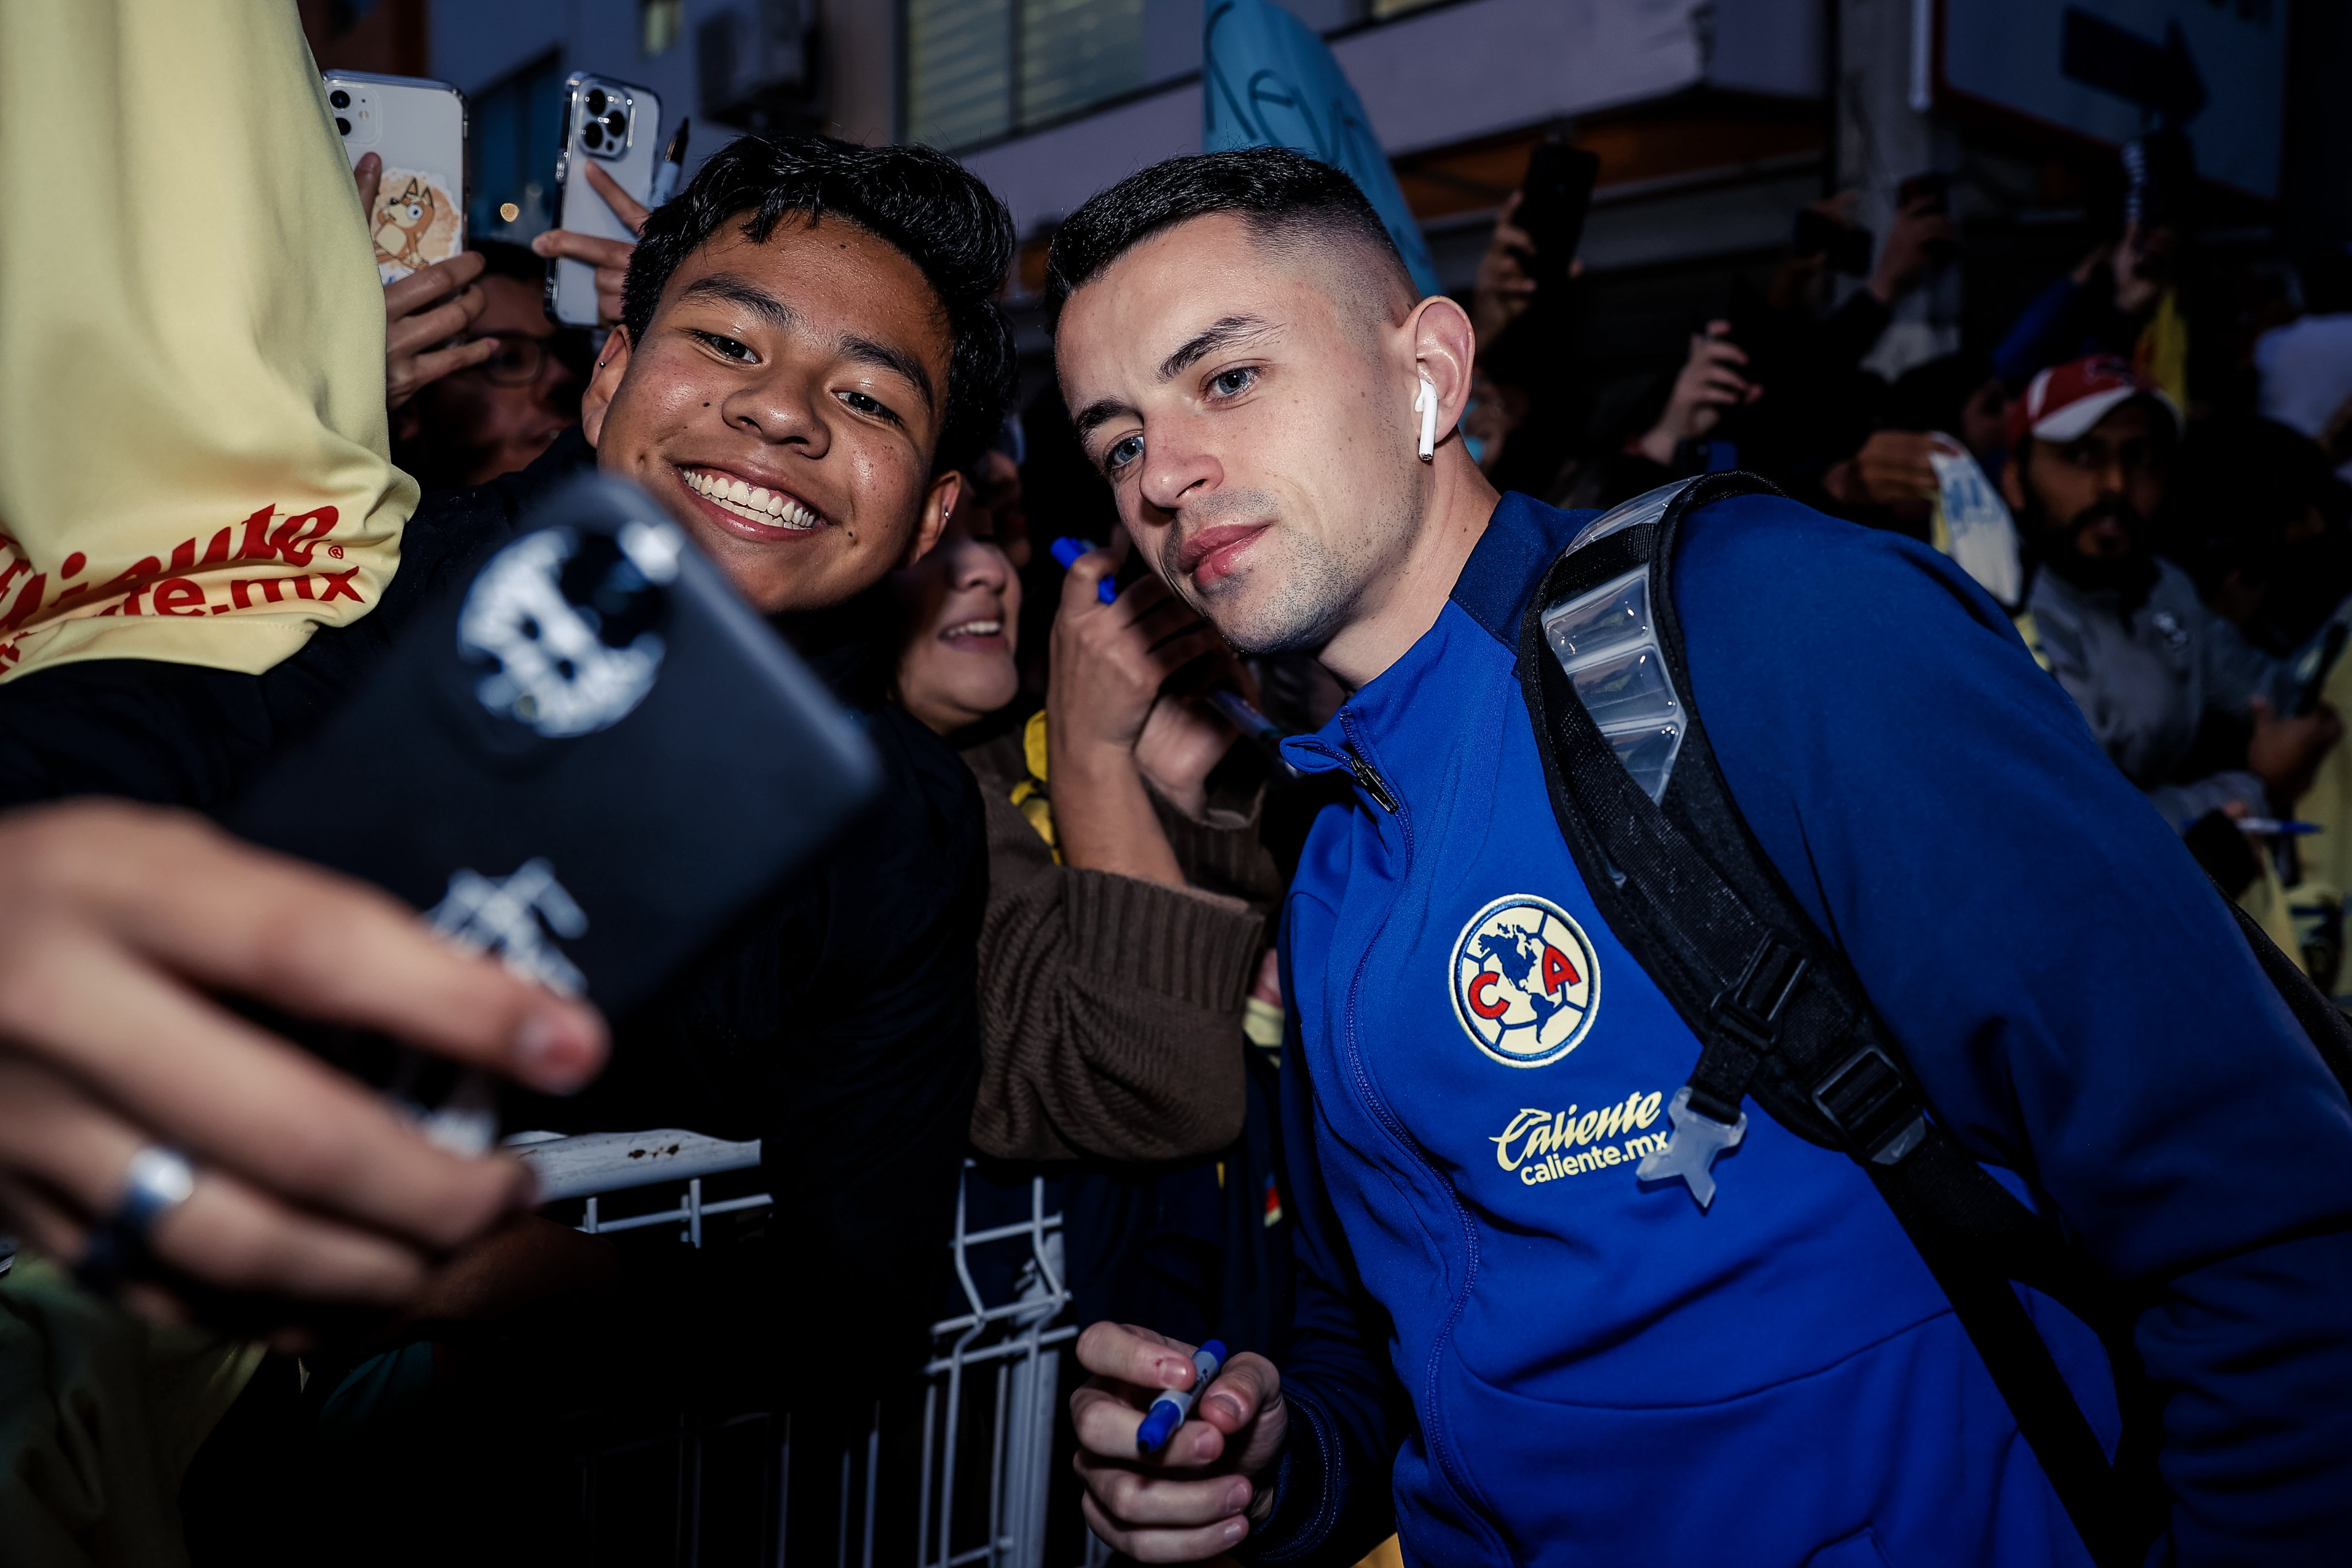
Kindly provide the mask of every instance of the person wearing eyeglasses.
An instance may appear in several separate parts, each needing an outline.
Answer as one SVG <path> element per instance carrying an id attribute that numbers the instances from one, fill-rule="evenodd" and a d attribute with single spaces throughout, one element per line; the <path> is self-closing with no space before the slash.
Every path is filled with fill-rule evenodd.
<path id="1" fill-rule="evenodd" d="M 486 262 L 477 287 L 485 299 L 467 333 L 472 342 L 494 344 L 481 360 L 425 384 L 393 413 L 394 459 L 428 491 L 469 487 L 524 468 L 580 420 L 581 396 L 591 350 L 585 332 L 560 326 L 546 315 L 541 299 L 545 263 L 521 246 L 485 240 L 472 247 Z"/>

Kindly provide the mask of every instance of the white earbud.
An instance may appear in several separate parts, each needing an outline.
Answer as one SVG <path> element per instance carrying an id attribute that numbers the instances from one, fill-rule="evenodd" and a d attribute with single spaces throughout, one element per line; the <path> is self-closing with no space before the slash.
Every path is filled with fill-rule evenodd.
<path id="1" fill-rule="evenodd" d="M 1440 401 L 1436 389 L 1424 372 L 1421 376 L 1412 408 L 1420 415 L 1418 454 L 1420 461 L 1433 462 Z"/>

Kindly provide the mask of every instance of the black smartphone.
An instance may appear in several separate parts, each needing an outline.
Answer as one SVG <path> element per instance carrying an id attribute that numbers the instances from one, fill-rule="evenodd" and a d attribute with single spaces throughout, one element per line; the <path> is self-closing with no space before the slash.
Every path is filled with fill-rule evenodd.
<path id="1" fill-rule="evenodd" d="M 2314 712 L 2321 700 L 2330 675 L 2346 650 L 2347 637 L 2352 637 L 2352 625 L 2338 620 L 2327 627 L 2312 673 L 2303 685 L 2293 711 L 2294 716 L 2305 716 Z"/>
<path id="2" fill-rule="evenodd" d="M 1541 288 L 1565 279 L 1578 252 L 1600 166 L 1598 155 L 1556 139 L 1538 143 L 1530 152 L 1515 223 L 1528 235 L 1536 248 L 1528 269 Z"/>
<path id="3" fill-rule="evenodd" d="M 1950 183 L 1949 175 L 1940 172 L 1929 171 L 1906 178 L 1898 184 L 1896 195 L 1897 211 L 1908 211 L 1916 206 L 1928 213 L 1948 216 Z M 1958 254 L 1958 241 L 1948 235 L 1927 241 L 1923 248 L 1930 260 L 1939 265 L 1948 262 Z"/>
<path id="4" fill-rule="evenodd" d="M 879 766 L 859 727 L 650 498 L 626 482 L 594 476 L 554 494 L 461 585 L 418 613 L 381 665 L 310 742 L 278 764 L 228 816 L 228 826 L 249 840 L 373 882 L 415 907 L 443 934 L 560 991 L 584 995 L 613 1016 L 643 1001 L 730 917 L 801 866 L 873 793 Z M 377 1041 L 335 1061 L 420 1105 L 435 1096 L 388 1079 L 418 1071 L 420 1061 Z"/>
<path id="5" fill-rule="evenodd" d="M 2233 820 L 2217 808 L 2194 821 L 2182 832 L 2183 842 L 2194 858 L 2231 899 L 2239 897 L 2263 876 L 2261 857 Z"/>
<path id="6" fill-rule="evenodd" d="M 1840 223 L 1809 207 L 1797 212 L 1790 246 L 1792 255 L 1801 257 L 1822 256 L 1832 270 L 1847 276 L 1862 277 L 1870 271 L 1874 242 L 1870 229 Z"/>
<path id="7" fill-rule="evenodd" d="M 1939 171 L 1927 171 L 1906 178 L 1897 184 L 1896 208 L 1906 208 L 1917 202 L 1926 201 L 1933 203 L 1939 211 L 1948 207 L 1950 181 L 1948 175 Z"/>

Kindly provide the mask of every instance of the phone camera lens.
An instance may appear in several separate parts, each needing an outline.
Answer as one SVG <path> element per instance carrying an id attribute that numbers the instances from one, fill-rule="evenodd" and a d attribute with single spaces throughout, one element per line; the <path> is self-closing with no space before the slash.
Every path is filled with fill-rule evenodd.
<path id="1" fill-rule="evenodd" d="M 604 122 L 611 136 L 617 141 L 625 136 L 627 130 L 627 120 L 622 111 L 616 110 L 604 116 Z"/>
<path id="2" fill-rule="evenodd" d="M 351 121 L 346 118 L 338 115 L 335 120 L 340 135 L 347 136 L 351 134 L 352 129 Z"/>
<path id="3" fill-rule="evenodd" d="M 591 89 L 586 96 L 586 107 L 589 114 L 593 117 L 600 117 L 604 113 L 607 101 L 607 97 L 602 89 Z"/>
<path id="4" fill-rule="evenodd" d="M 604 140 L 600 127 L 596 122 L 591 121 L 583 126 L 581 134 L 583 145 L 592 150 L 601 148 Z"/>
<path id="5" fill-rule="evenodd" d="M 339 110 L 347 109 L 351 103 L 351 99 L 347 90 L 336 89 L 330 94 L 331 107 Z"/>

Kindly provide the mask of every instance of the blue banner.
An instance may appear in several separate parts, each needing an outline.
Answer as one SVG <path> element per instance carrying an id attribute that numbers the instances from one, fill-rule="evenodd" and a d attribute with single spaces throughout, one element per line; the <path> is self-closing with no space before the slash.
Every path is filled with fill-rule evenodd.
<path id="1" fill-rule="evenodd" d="M 1213 152 L 1266 145 L 1289 147 L 1343 170 L 1356 181 L 1381 216 L 1423 294 L 1440 293 L 1434 264 L 1358 96 L 1322 39 L 1281 6 L 1260 0 L 1212 0 L 1206 10 L 1203 64 L 1203 151 Z"/>

